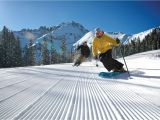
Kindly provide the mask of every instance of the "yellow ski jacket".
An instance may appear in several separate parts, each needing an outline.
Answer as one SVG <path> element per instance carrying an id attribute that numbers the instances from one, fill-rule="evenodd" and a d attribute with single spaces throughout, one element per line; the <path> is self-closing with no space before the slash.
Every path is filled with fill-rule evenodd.
<path id="1" fill-rule="evenodd" d="M 118 45 L 116 41 L 110 37 L 105 34 L 103 34 L 103 36 L 99 38 L 95 37 L 92 42 L 92 52 L 93 56 L 95 56 L 99 54 L 104 53 L 113 47 L 110 46 L 113 45 L 115 46 Z"/>

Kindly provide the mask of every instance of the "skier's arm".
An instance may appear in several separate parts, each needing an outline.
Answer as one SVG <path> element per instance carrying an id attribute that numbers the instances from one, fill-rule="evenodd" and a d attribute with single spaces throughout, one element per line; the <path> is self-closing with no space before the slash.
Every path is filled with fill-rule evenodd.
<path id="1" fill-rule="evenodd" d="M 104 35 L 104 36 L 107 42 L 108 41 L 110 43 L 112 43 L 110 44 L 116 46 L 120 44 L 117 44 L 116 40 L 115 40 L 107 35 Z"/>
<path id="2" fill-rule="evenodd" d="M 79 50 L 81 48 L 81 44 L 79 47 L 78 45 L 76 50 Z"/>

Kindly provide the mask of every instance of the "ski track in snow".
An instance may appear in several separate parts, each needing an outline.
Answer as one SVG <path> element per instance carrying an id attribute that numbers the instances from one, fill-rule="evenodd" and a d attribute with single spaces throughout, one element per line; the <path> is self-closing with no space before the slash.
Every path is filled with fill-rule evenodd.
<path id="1" fill-rule="evenodd" d="M 129 85 L 130 80 L 117 80 L 113 78 L 110 80 L 99 78 L 97 74 L 96 67 L 92 66 L 88 67 L 83 65 L 79 67 L 72 67 L 71 64 L 60 64 L 62 65 L 57 65 L 34 67 L 14 68 L 10 69 L 6 69 L 0 70 L 0 95 L 0 119 L 3 120 L 9 119 L 20 120 L 29 120 L 33 119 L 38 120 L 160 120 L 160 108 L 154 104 L 150 101 L 144 96 L 137 94 L 138 89 L 130 89 L 129 86 L 136 86 L 136 84 Z"/>

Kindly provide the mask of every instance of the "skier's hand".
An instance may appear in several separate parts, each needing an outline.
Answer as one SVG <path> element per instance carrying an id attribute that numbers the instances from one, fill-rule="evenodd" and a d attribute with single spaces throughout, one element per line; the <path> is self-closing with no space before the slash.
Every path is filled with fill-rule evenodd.
<path id="1" fill-rule="evenodd" d="M 116 40 L 117 44 L 120 44 L 120 40 L 117 38 Z"/>

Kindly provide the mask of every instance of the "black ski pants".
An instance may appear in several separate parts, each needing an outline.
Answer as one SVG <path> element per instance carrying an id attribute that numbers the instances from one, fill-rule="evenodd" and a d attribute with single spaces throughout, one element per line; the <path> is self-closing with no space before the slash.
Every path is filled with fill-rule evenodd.
<path id="1" fill-rule="evenodd" d="M 103 64 L 105 68 L 109 71 L 111 71 L 113 69 L 121 69 L 123 66 L 123 64 L 116 60 L 112 58 L 112 50 L 110 49 L 104 53 L 100 54 L 99 57 L 100 60 Z"/>

